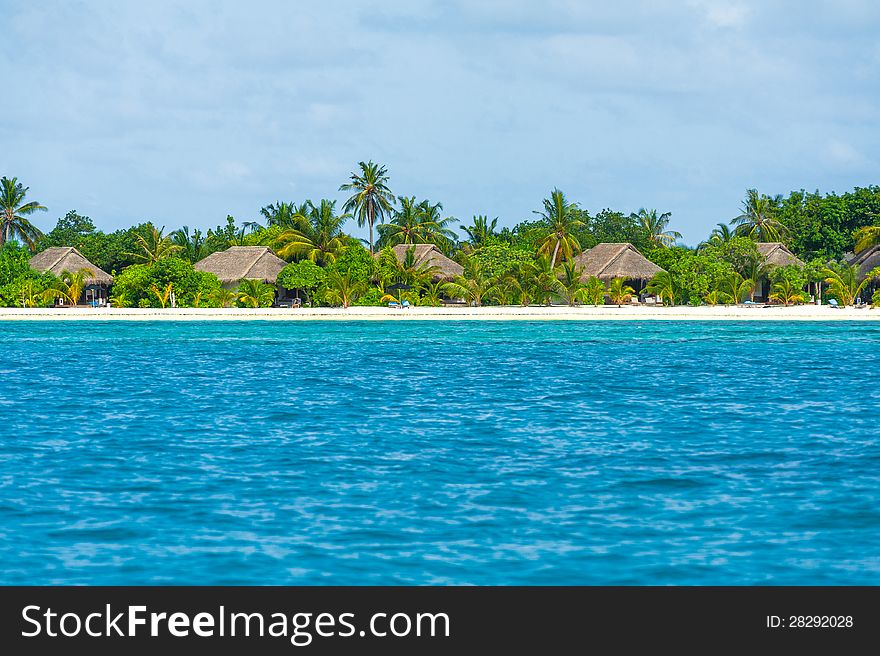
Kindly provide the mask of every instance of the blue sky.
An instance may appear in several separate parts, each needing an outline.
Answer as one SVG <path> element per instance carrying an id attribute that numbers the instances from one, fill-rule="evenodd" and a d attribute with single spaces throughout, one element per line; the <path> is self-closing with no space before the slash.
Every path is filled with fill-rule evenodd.
<path id="1" fill-rule="evenodd" d="M 394 192 L 443 202 L 447 213 L 460 219 L 486 213 L 508 226 L 530 217 L 554 185 L 591 212 L 610 207 L 629 212 L 645 206 L 673 212 L 672 224 L 695 244 L 717 223 L 733 217 L 748 186 L 776 194 L 798 189 L 836 191 L 880 182 L 880 3 L 853 1 L 785 3 L 695 0 L 688 2 L 283 2 L 0 2 L 4 26 L 0 57 L 9 89 L 0 105 L 0 174 L 19 177 L 51 211 L 36 220 L 46 229 L 71 208 L 88 215 L 105 230 L 149 219 L 170 228 L 215 226 L 231 214 L 239 220 L 257 219 L 259 207 L 274 201 L 344 197 L 336 190 L 361 158 L 387 163 Z"/>

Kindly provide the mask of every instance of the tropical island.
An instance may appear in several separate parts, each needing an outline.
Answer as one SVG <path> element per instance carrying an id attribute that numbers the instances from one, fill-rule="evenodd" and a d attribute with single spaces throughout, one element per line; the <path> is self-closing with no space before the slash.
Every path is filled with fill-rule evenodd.
<path id="1" fill-rule="evenodd" d="M 0 247 L 0 306 L 11 308 L 59 308 L 59 315 L 75 306 L 90 308 L 270 308 L 372 307 L 379 308 L 508 306 L 513 308 L 601 306 L 618 307 L 792 307 L 806 304 L 861 308 L 880 305 L 880 185 L 857 189 L 841 194 L 798 191 L 771 197 L 749 189 L 737 214 L 715 225 L 704 241 L 691 248 L 680 243 L 681 235 L 670 228 L 671 213 L 645 208 L 629 214 L 606 208 L 592 213 L 554 188 L 525 221 L 499 229 L 497 218 L 479 215 L 464 223 L 444 214 L 442 203 L 393 193 L 386 166 L 362 161 L 340 190 L 348 196 L 339 208 L 334 200 L 271 203 L 259 209 L 259 220 L 237 221 L 234 217 L 206 232 L 183 225 L 172 232 L 148 222 L 107 233 L 97 228 L 90 218 L 69 210 L 48 233 L 38 229 L 32 218 L 48 208 L 28 198 L 29 188 L 15 178 L 2 177 Z M 349 221 L 367 229 L 368 239 L 361 240 L 345 232 Z"/>

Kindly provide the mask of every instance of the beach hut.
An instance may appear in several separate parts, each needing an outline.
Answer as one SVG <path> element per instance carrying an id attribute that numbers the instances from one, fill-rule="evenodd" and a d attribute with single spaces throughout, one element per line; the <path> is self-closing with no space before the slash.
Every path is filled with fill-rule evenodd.
<path id="1" fill-rule="evenodd" d="M 857 254 L 849 254 L 846 258 L 847 264 L 851 266 L 858 266 L 858 274 L 859 280 L 864 279 L 870 271 L 877 267 L 880 267 L 880 245 L 876 245 Z M 866 287 L 863 293 L 863 298 L 870 298 L 875 290 L 879 287 L 877 281 L 871 281 Z"/>
<path id="2" fill-rule="evenodd" d="M 237 287 L 242 280 L 250 279 L 275 284 L 279 273 L 288 263 L 275 255 L 268 247 L 260 246 L 233 246 L 224 251 L 215 252 L 194 264 L 195 270 L 211 273 L 217 276 L 222 284 L 226 287 L 231 288 Z"/>
<path id="3" fill-rule="evenodd" d="M 455 276 L 462 275 L 464 270 L 462 265 L 447 257 L 433 244 L 401 244 L 393 247 L 393 251 L 396 257 L 401 263 L 405 261 L 408 250 L 413 249 L 413 259 L 416 267 L 437 267 L 438 273 L 434 276 L 434 280 L 452 280 Z"/>
<path id="4" fill-rule="evenodd" d="M 267 283 L 276 284 L 278 275 L 288 263 L 276 256 L 269 247 L 259 246 L 233 246 L 224 251 L 215 252 L 194 264 L 195 270 L 211 273 L 217 276 L 224 287 L 228 289 L 236 289 L 242 280 L 257 280 Z M 276 292 L 276 298 L 283 298 L 287 292 L 280 286 Z"/>
<path id="5" fill-rule="evenodd" d="M 880 265 L 880 245 L 876 245 L 857 254 L 848 254 L 846 258 L 847 264 L 851 266 L 858 265 L 859 269 L 859 278 L 862 279 L 871 271 Z"/>
<path id="6" fill-rule="evenodd" d="M 582 279 L 585 281 L 594 276 L 607 283 L 616 278 L 623 278 L 639 293 L 652 278 L 663 269 L 646 258 L 630 243 L 601 243 L 575 257 L 574 261 L 576 265 L 583 268 Z"/>
<path id="7" fill-rule="evenodd" d="M 780 242 L 761 242 L 756 244 L 758 252 L 763 258 L 764 265 L 770 269 L 785 266 L 789 266 L 794 265 L 804 267 L 804 262 L 797 257 L 787 246 Z M 755 290 L 755 297 L 764 301 L 768 300 L 771 286 L 768 276 L 764 275 L 757 283 Z"/>
<path id="8" fill-rule="evenodd" d="M 89 270 L 92 274 L 86 277 L 83 295 L 80 300 L 90 304 L 105 304 L 108 297 L 108 293 L 113 280 L 112 276 L 99 268 L 88 260 L 74 247 L 51 247 L 33 256 L 28 263 L 32 269 L 41 273 L 49 272 L 59 277 L 63 272 L 76 273 L 82 270 Z"/>

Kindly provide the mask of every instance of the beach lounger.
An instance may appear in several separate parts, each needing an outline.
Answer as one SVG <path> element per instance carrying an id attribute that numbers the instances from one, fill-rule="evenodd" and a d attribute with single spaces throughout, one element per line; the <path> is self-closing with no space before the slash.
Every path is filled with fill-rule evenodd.
<path id="1" fill-rule="evenodd" d="M 404 309 L 408 309 L 410 306 L 410 304 L 408 300 L 403 300 L 402 304 L 402 308 Z"/>
<path id="2" fill-rule="evenodd" d="M 401 307 L 402 306 L 398 303 L 393 301 L 388 303 L 388 307 L 391 308 L 397 309 Z"/>
<path id="3" fill-rule="evenodd" d="M 832 298 L 828 300 L 827 304 L 832 308 L 840 308 L 839 304 L 838 304 L 837 300 Z"/>

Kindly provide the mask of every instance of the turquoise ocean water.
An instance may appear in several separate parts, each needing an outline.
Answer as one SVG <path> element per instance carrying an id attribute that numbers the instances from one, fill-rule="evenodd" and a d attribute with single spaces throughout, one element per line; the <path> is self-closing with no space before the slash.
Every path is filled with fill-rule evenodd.
<path id="1" fill-rule="evenodd" d="M 0 584 L 880 584 L 880 324 L 563 322 L 41 323 L 0 323 Z"/>

